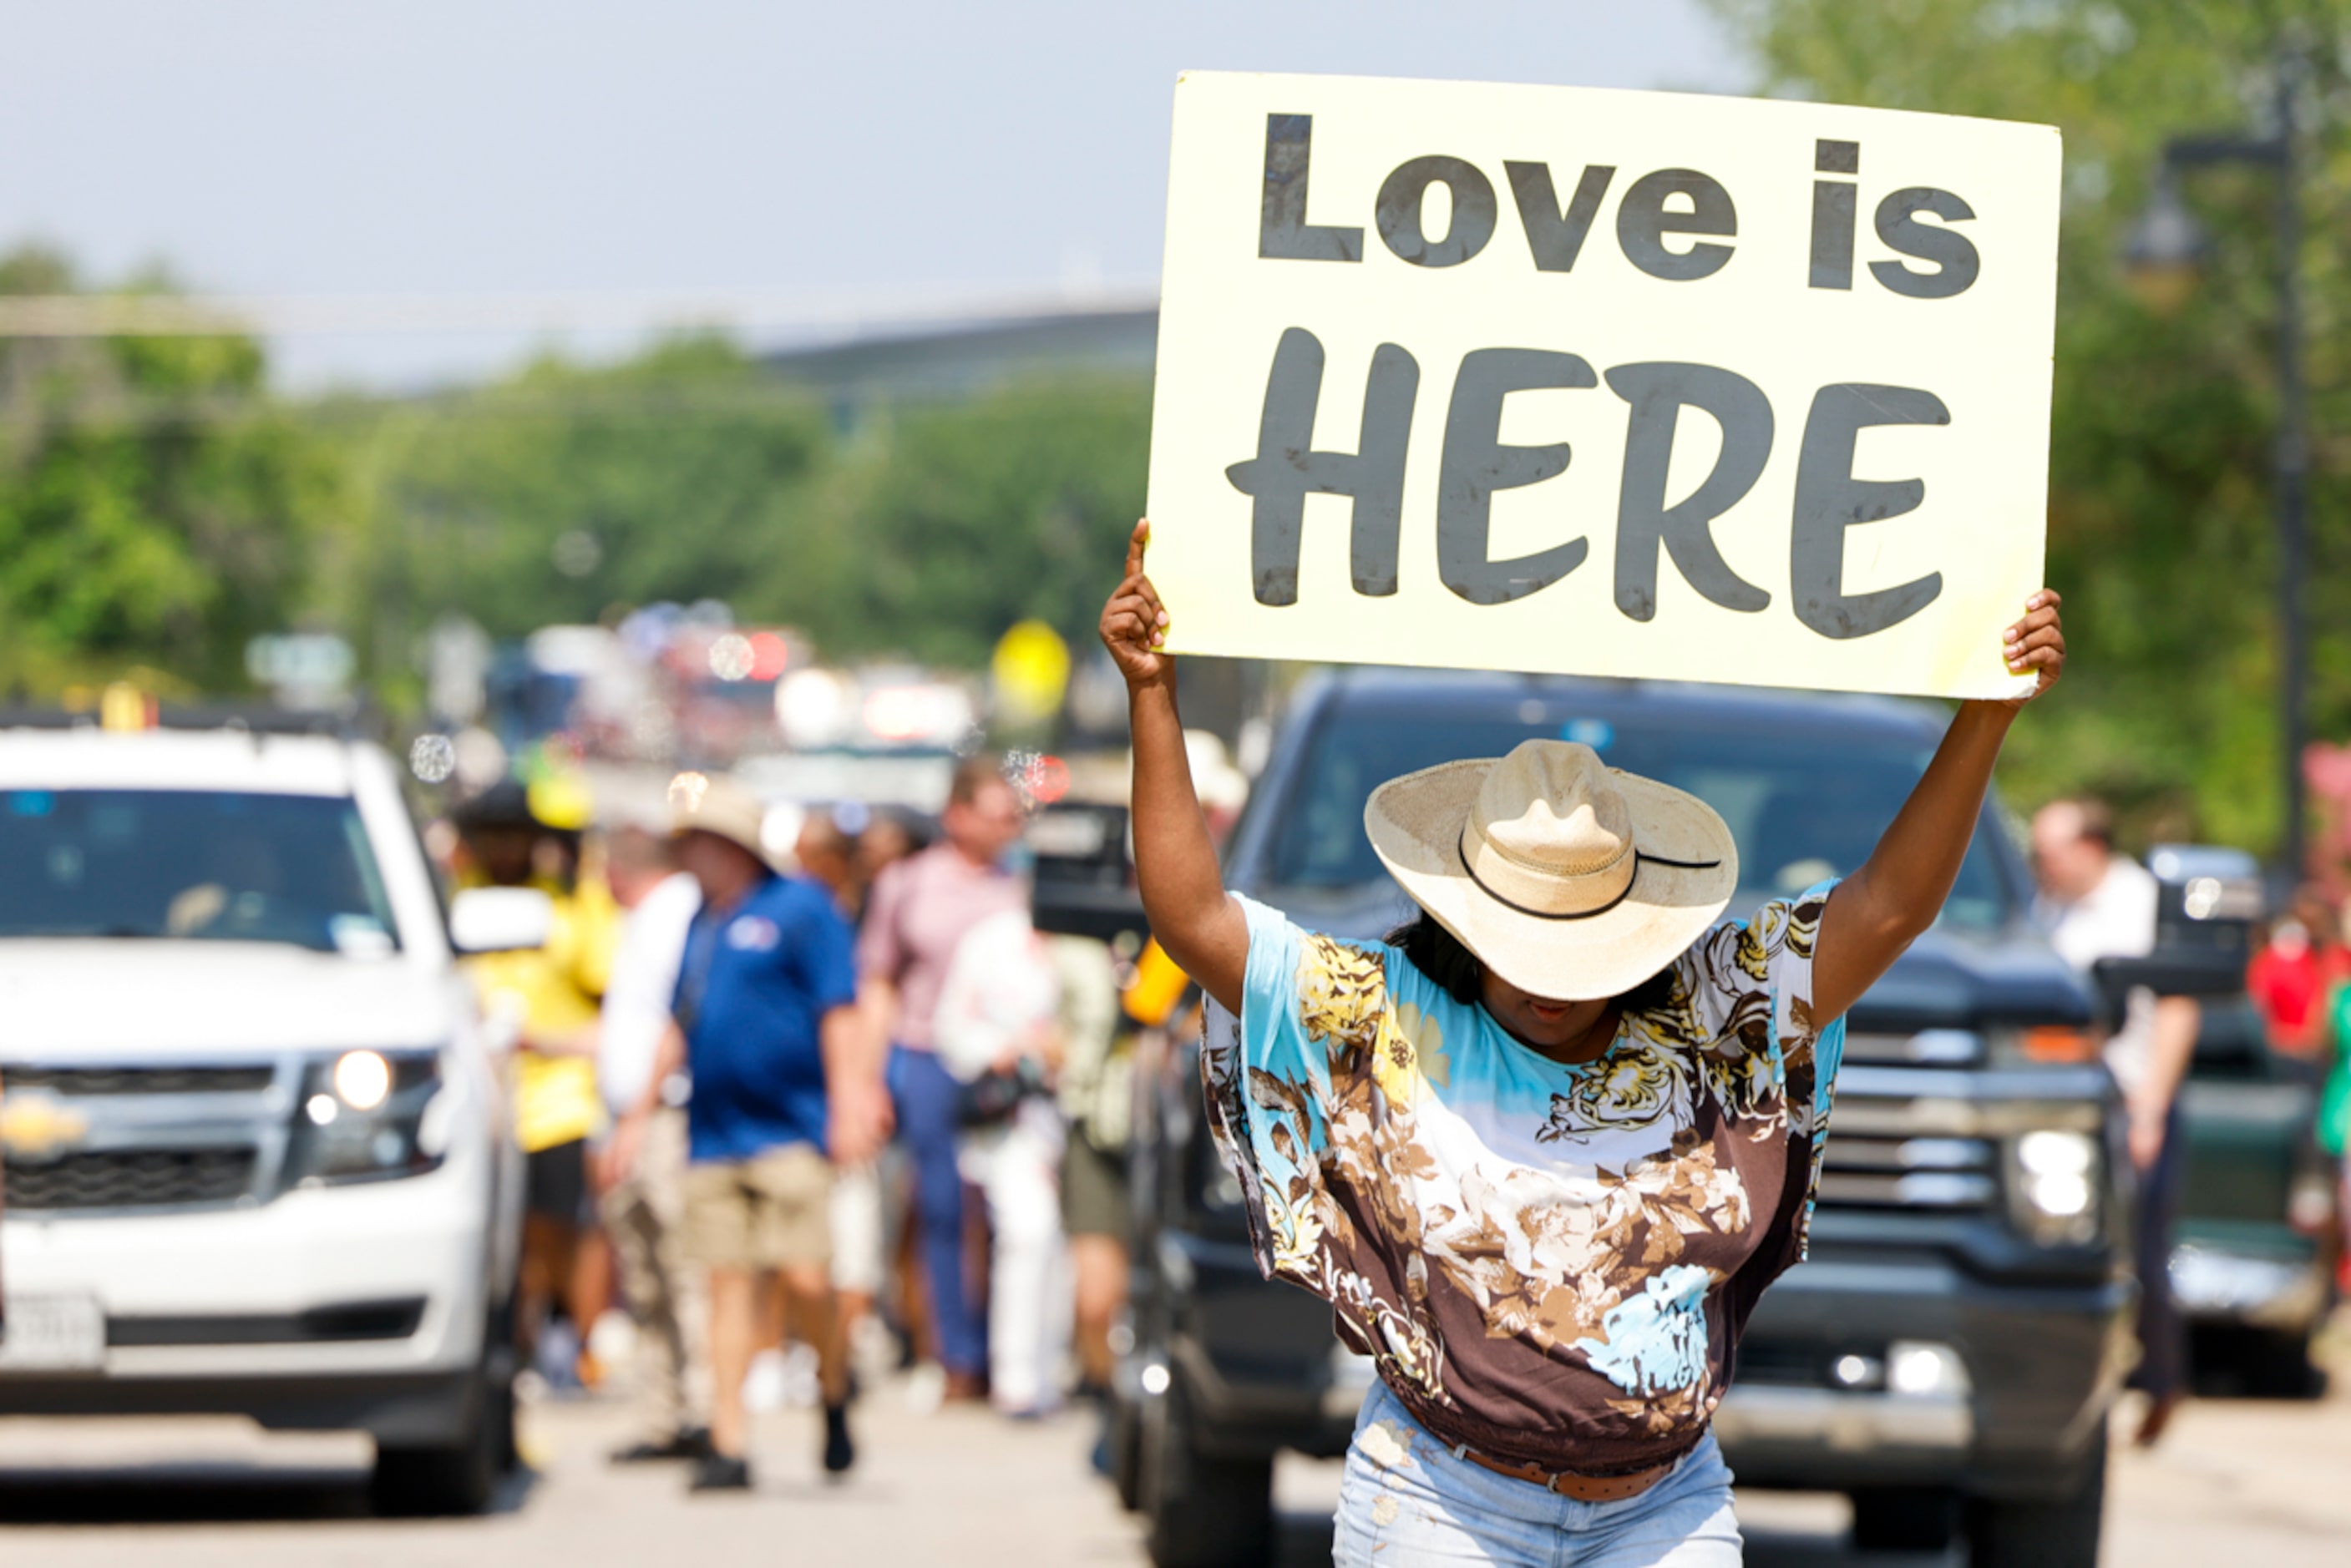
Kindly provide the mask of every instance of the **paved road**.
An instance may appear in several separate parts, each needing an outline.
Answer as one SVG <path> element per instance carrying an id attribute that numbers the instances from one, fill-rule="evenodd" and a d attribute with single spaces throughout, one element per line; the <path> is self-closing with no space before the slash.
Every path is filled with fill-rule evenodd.
<path id="1" fill-rule="evenodd" d="M 894 1390 L 880 1391 L 863 1409 L 867 1459 L 850 1483 L 827 1486 L 814 1466 L 812 1417 L 793 1412 L 763 1418 L 758 1438 L 763 1481 L 756 1496 L 688 1500 L 675 1470 L 611 1470 L 601 1456 L 624 1435 L 624 1411 L 611 1401 L 548 1405 L 531 1410 L 525 1435 L 540 1473 L 510 1488 L 496 1515 L 477 1521 L 387 1522 L 365 1516 L 363 1439 L 264 1436 L 230 1423 L 0 1421 L 0 1562 L 53 1568 L 569 1568 L 621 1563 L 653 1568 L 824 1568 L 954 1563 L 963 1568 L 1061 1568 L 1141 1563 L 1137 1527 L 1081 1462 L 1089 1435 L 1076 1419 L 1019 1427 L 967 1408 L 917 1415 Z M 2191 1406 L 2156 1453 L 2120 1452 L 2112 1479 L 2108 1563 L 2139 1568 L 2241 1563 L 2283 1568 L 2351 1563 L 2351 1359 L 2344 1356 L 2332 1398 L 2306 1404 L 2208 1402 Z M 1740 1498 L 1752 1568 L 1926 1568 L 1938 1558 L 1855 1555 L 1843 1546 L 1844 1504 L 1835 1499 L 1766 1494 Z M 1335 1467 L 1301 1462 L 1282 1467 L 1283 1568 L 1326 1562 Z"/>

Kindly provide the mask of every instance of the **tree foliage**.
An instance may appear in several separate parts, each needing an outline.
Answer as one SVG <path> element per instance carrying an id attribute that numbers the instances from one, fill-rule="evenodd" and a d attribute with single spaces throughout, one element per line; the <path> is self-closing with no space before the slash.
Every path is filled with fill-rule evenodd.
<path id="1" fill-rule="evenodd" d="M 343 576 L 350 619 L 375 628 L 364 640 L 381 665 L 400 664 L 406 633 L 445 612 L 467 614 L 496 636 L 517 636 L 545 623 L 594 621 L 613 607 L 655 599 L 739 598 L 745 585 L 759 581 L 809 524 L 808 485 L 831 445 L 823 414 L 805 395 L 776 384 L 729 344 L 701 338 L 664 345 L 616 367 L 585 368 L 549 358 L 483 388 L 376 410 L 352 421 L 344 438 L 369 499 L 364 531 Z"/>
<path id="2" fill-rule="evenodd" d="M 193 690 L 241 687 L 243 647 L 252 634 L 283 628 L 298 614 L 315 539 L 340 520 L 342 497 L 339 465 L 304 426 L 262 395 L 263 358 L 250 337 L 0 338 L 0 688 L 40 691 L 141 668 L 152 683 Z M 61 257 L 29 249 L 0 260 L 0 293 L 64 294 L 75 281 Z"/>
<path id="3" fill-rule="evenodd" d="M 617 367 L 588 368 L 549 359 L 489 387 L 378 412 L 345 435 L 354 470 L 371 475 L 365 537 L 345 560 L 343 605 L 387 674 L 397 671 L 413 632 L 433 617 L 456 610 L 504 637 L 549 623 L 595 620 L 620 607 L 661 599 L 722 598 L 742 620 L 791 624 L 810 632 L 827 658 L 897 654 L 942 665 L 979 667 L 1006 627 L 1032 615 L 1075 632 L 1090 622 L 1104 569 L 1139 510 L 1148 437 L 1148 386 L 1139 379 L 1009 385 L 961 400 L 831 410 L 729 345 L 706 338 L 665 346 Z"/>
<path id="4" fill-rule="evenodd" d="M 2210 273 L 2184 306 L 2169 316 L 2135 298 L 2119 261 L 2125 228 L 2146 202 L 2166 138 L 2198 131 L 2268 132 L 2272 66 L 2288 40 L 2305 46 L 2309 77 L 2298 100 L 2304 138 L 2306 246 L 2302 256 L 2316 451 L 2311 485 L 2312 565 L 2304 584 L 2314 639 L 2311 723 L 2320 737 L 2351 735 L 2351 545 L 2344 525 L 2345 319 L 2351 286 L 2338 247 L 2351 156 L 2340 127 L 2347 101 L 2341 50 L 2351 12 L 2343 0 L 2289 6 L 2234 0 L 2152 0 L 2128 6 L 2090 0 L 1711 0 L 1745 46 L 1767 91 L 1831 101 L 2056 123 L 2064 133 L 2065 163 L 2050 503 L 2049 580 L 2066 596 L 2071 659 L 2066 681 L 2011 743 L 2011 792 L 2025 799 L 2086 788 L 2115 797 L 2143 837 L 2196 835 L 2266 849 L 2280 828 L 2277 563 L 2271 469 L 2276 418 L 2275 179 L 2265 171 L 2197 171 L 2186 196 L 2218 241 Z"/>
<path id="5" fill-rule="evenodd" d="M 1088 635 L 1128 533 L 1142 512 L 1149 436 L 1150 387 L 1141 379 L 1089 378 L 1012 384 L 961 402 L 910 405 L 898 410 L 844 456 L 807 529 L 779 546 L 751 602 L 809 628 L 823 647 L 855 655 L 902 652 L 919 659 L 967 668 L 984 666 L 995 639 L 1019 619 L 1040 618 L 1074 639 Z"/>

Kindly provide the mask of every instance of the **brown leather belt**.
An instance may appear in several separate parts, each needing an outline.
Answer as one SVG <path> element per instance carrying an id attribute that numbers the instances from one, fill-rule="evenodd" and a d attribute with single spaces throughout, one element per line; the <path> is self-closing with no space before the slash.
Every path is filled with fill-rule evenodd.
<path id="1" fill-rule="evenodd" d="M 1460 1457 L 1498 1474 L 1540 1487 L 1570 1500 L 1586 1502 L 1614 1502 L 1640 1495 L 1662 1480 L 1673 1469 L 1676 1460 L 1625 1476 L 1592 1477 L 1562 1472 L 1549 1472 L 1531 1465 L 1515 1465 L 1465 1448 L 1456 1450 Z"/>

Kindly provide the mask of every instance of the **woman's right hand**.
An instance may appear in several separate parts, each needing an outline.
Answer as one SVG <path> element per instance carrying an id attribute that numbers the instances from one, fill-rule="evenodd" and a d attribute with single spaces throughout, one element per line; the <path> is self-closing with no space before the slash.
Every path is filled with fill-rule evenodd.
<path id="1" fill-rule="evenodd" d="M 1143 566 L 1151 528 L 1147 518 L 1138 522 L 1130 536 L 1123 576 L 1103 609 L 1099 628 L 1101 638 L 1131 690 L 1173 679 L 1173 656 L 1160 650 L 1170 619 Z"/>

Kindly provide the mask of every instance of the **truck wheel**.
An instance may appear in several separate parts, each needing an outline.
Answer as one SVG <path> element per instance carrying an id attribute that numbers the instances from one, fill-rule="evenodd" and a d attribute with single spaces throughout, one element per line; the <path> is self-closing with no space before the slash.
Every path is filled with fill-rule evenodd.
<path id="1" fill-rule="evenodd" d="M 475 1372 L 466 1400 L 470 1417 L 465 1434 L 453 1444 L 439 1446 L 380 1445 L 370 1483 L 371 1504 L 376 1513 L 387 1515 L 470 1515 L 481 1512 L 491 1501 L 499 1481 L 514 1467 L 516 1411 L 509 1357 L 501 1357 L 494 1345 L 485 1350 L 484 1366 Z M 507 1376 L 497 1376 L 496 1368 L 507 1364 Z"/>
<path id="2" fill-rule="evenodd" d="M 1155 1568 L 1249 1568 L 1270 1562 L 1272 1543 L 1271 1457 L 1236 1459 L 1198 1451 L 1183 1377 L 1178 1375 L 1165 1393 L 1146 1406 L 1140 1447 L 1142 1508 L 1147 1521 L 1146 1546 Z"/>
<path id="3" fill-rule="evenodd" d="M 2311 1353 L 2311 1334 L 2268 1331 L 2252 1337 L 2243 1349 L 2241 1364 L 2250 1393 L 2257 1397 L 2282 1399 L 2314 1399 L 2324 1396 L 2326 1386 L 2325 1374 L 2314 1364 Z"/>
<path id="4" fill-rule="evenodd" d="M 1922 1488 L 1878 1488 L 1857 1490 L 1851 1495 L 1854 1512 L 1852 1537 L 1854 1548 L 1862 1552 L 1944 1552 L 1958 1532 L 1960 1521 L 1958 1495 L 1947 1490 Z"/>
<path id="5" fill-rule="evenodd" d="M 1109 1447 L 1111 1475 L 1121 1505 L 1131 1512 L 1143 1507 L 1143 1447 L 1141 1414 L 1134 1402 L 1113 1398 L 1108 1415 L 1105 1439 Z"/>
<path id="6" fill-rule="evenodd" d="M 1972 1499 L 1967 1508 L 1967 1526 L 1970 1568 L 2094 1568 L 2098 1560 L 2106 1469 L 2105 1433 L 2103 1424 L 2088 1463 L 2071 1495 L 2052 1501 Z"/>

